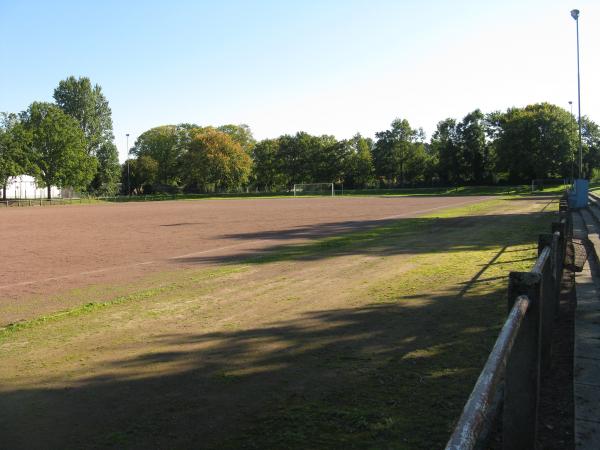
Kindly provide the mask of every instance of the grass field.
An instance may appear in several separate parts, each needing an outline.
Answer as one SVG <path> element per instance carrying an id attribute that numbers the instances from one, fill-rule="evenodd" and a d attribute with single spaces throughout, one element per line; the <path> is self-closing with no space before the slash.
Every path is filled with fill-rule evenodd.
<path id="1" fill-rule="evenodd" d="M 39 292 L 22 292 L 22 285 L 9 287 L 16 293 L 2 310 L 21 319 L 0 330 L 0 433 L 7 448 L 372 448 L 429 449 L 443 446 L 495 339 L 505 315 L 506 276 L 509 270 L 528 270 L 535 259 L 538 233 L 546 232 L 558 204 L 552 198 L 508 197 L 488 199 L 469 199 L 469 203 L 445 209 L 417 206 L 405 217 L 387 211 L 349 220 L 342 204 L 338 204 L 335 219 L 288 225 L 250 232 L 239 230 L 238 237 L 267 240 L 268 244 L 197 262 L 193 257 L 183 265 L 159 265 L 144 275 L 65 285 L 45 299 L 59 307 L 42 309 Z M 396 208 L 411 204 L 405 199 L 382 199 L 378 207 L 393 208 L 384 202 L 397 201 Z M 169 233 L 185 241 L 186 233 L 175 227 Z M 133 208 L 134 204 L 82 208 Z M 323 211 L 331 211 L 333 203 L 323 203 Z M 144 211 L 134 210 L 138 220 Z M 242 214 L 247 221 L 253 211 Z M 316 206 L 326 199 L 314 199 Z"/>

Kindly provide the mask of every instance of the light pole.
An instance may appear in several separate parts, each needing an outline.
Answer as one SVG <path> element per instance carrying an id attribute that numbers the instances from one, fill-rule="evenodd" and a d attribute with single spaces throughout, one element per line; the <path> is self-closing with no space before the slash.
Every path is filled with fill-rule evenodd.
<path id="1" fill-rule="evenodd" d="M 126 133 L 126 139 L 127 145 L 126 143 L 127 155 L 127 195 L 130 196 L 130 175 L 129 156 L 129 144 L 128 146 L 129 133 Z"/>
<path id="2" fill-rule="evenodd" d="M 572 162 L 571 167 L 571 184 L 573 184 L 574 180 L 574 167 L 575 155 L 572 149 L 571 150 L 571 158 Z M 571 119 L 571 123 L 572 125 L 574 121 L 573 112 L 573 102 L 569 100 Z"/>
<path id="3" fill-rule="evenodd" d="M 579 10 L 575 9 L 571 11 L 571 15 L 576 22 L 577 49 L 577 71 L 578 93 L 578 114 L 579 136 L 579 178 L 582 179 L 582 133 L 581 114 L 580 91 L 580 72 L 579 49 L 579 28 L 578 26 Z"/>

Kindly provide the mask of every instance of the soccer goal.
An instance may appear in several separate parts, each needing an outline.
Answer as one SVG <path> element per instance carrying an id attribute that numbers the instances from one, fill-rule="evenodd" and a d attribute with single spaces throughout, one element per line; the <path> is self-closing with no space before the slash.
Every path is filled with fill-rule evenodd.
<path id="1" fill-rule="evenodd" d="M 294 197 L 303 195 L 314 196 L 320 195 L 325 196 L 335 196 L 334 183 L 307 183 L 303 184 L 294 184 L 293 189 Z"/>

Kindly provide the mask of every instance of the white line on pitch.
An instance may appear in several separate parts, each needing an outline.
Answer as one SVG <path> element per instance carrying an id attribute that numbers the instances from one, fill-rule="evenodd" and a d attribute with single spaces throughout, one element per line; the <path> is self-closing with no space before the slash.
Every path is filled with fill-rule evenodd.
<path id="1" fill-rule="evenodd" d="M 475 203 L 485 201 L 481 199 L 477 199 L 479 200 L 475 200 L 457 203 L 452 204 L 448 205 L 444 205 L 437 207 L 427 209 L 418 211 L 413 211 L 402 214 L 375 219 L 376 220 L 388 220 L 392 219 L 405 217 L 411 215 L 415 215 L 422 214 L 436 210 L 450 208 L 467 204 Z"/>
<path id="2" fill-rule="evenodd" d="M 56 281 L 81 276 L 90 275 L 117 270 L 124 269 L 157 263 L 164 261 L 165 260 L 160 260 L 148 261 L 119 266 L 115 266 L 70 274 L 31 281 L 22 282 L 4 285 L 0 286 L 0 290 L 8 288 L 32 285 L 47 282 Z M 219 247 L 203 251 L 168 258 L 167 260 L 175 260 L 218 251 L 256 243 L 263 242 L 263 240 L 256 240 L 233 245 Z"/>

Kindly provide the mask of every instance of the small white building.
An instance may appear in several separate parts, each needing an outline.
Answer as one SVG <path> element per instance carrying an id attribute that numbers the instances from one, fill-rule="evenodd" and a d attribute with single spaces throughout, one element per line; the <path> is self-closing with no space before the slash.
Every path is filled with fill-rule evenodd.
<path id="1" fill-rule="evenodd" d="M 9 199 L 32 199 L 47 198 L 47 187 L 39 187 L 36 182 L 34 177 L 27 175 L 23 175 L 9 178 L 6 187 L 6 197 Z M 62 198 L 62 191 L 59 187 L 51 186 L 51 198 Z"/>

